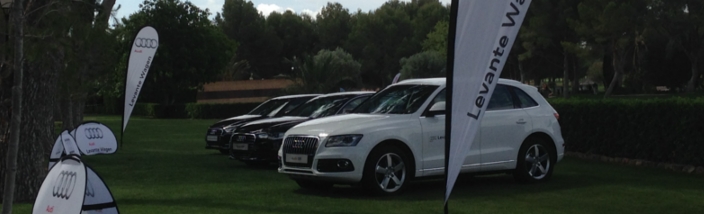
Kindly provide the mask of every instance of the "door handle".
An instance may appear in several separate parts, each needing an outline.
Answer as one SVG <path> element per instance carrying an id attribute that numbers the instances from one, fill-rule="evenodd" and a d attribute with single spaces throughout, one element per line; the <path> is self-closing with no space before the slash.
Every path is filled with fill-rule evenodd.
<path id="1" fill-rule="evenodd" d="M 515 122 L 518 124 L 523 124 L 528 123 L 523 119 L 519 119 L 519 120 Z"/>

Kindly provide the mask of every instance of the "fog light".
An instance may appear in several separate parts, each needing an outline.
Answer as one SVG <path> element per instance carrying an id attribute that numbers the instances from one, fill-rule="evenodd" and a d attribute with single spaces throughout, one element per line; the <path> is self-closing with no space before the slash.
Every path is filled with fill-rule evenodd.
<path id="1" fill-rule="evenodd" d="M 350 161 L 346 160 L 342 160 L 337 162 L 337 167 L 341 169 L 345 169 L 349 168 L 350 164 L 351 165 Z"/>
<path id="2" fill-rule="evenodd" d="M 354 167 L 352 162 L 350 160 L 346 159 L 319 159 L 317 165 L 317 170 L 320 172 L 345 172 L 354 171 Z"/>

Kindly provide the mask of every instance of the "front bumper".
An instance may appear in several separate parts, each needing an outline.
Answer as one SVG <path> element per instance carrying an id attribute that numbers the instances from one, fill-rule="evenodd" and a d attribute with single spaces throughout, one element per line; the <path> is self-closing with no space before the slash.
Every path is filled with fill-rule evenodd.
<path id="1" fill-rule="evenodd" d="M 229 149 L 229 145 L 231 134 L 226 132 L 223 130 L 219 128 L 211 128 L 206 132 L 205 141 L 205 148 L 208 149 L 212 149 L 225 150 Z"/>
<path id="2" fill-rule="evenodd" d="M 266 139 L 256 138 L 256 136 L 252 134 L 241 134 L 240 133 L 232 135 L 232 143 L 229 148 L 230 152 L 232 158 L 243 161 L 268 161 L 275 162 L 277 159 L 277 151 L 278 151 L 282 141 L 281 139 Z"/>
<path id="3" fill-rule="evenodd" d="M 288 137 L 279 151 L 279 165 L 278 172 L 286 175 L 295 180 L 314 180 L 331 182 L 341 184 L 350 184 L 359 183 L 362 179 L 364 164 L 366 160 L 367 151 L 360 147 L 328 147 L 316 145 L 316 147 L 313 154 L 306 154 L 302 152 L 284 152 L 285 148 L 289 142 Z M 330 163 L 345 163 L 342 161 L 349 161 L 349 165 L 334 172 L 330 168 Z M 293 156 L 298 157 L 303 155 L 307 155 L 307 160 L 295 159 L 286 156 Z M 293 163 L 289 161 L 297 161 L 300 163 Z"/>

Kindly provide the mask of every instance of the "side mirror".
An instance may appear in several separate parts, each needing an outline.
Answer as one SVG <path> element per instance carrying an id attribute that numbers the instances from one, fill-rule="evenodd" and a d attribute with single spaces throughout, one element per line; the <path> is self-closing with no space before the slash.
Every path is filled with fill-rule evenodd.
<path id="1" fill-rule="evenodd" d="M 442 101 L 435 103 L 428 111 L 427 115 L 428 117 L 432 117 L 436 115 L 445 114 L 445 112 L 446 102 Z"/>

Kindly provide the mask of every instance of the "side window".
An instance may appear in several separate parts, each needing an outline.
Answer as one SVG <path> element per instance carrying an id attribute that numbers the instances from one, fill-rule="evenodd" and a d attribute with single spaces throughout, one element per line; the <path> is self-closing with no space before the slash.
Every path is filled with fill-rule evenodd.
<path id="1" fill-rule="evenodd" d="M 525 92 L 521 89 L 513 87 L 512 87 L 520 102 L 519 105 L 522 108 L 526 108 L 538 106 L 538 103 L 531 97 Z"/>
<path id="2" fill-rule="evenodd" d="M 514 104 L 512 96 L 510 91 L 508 87 L 503 85 L 498 84 L 500 85 L 497 85 L 488 105 L 487 110 L 487 111 L 496 110 L 501 110 L 512 109 L 514 108 Z"/>
<path id="3" fill-rule="evenodd" d="M 349 113 L 350 112 L 360 104 L 368 98 L 371 96 L 363 96 L 365 97 L 360 97 L 348 102 L 343 108 L 343 112 L 342 110 L 341 114 Z"/>
<path id="4" fill-rule="evenodd" d="M 446 89 L 442 89 L 433 99 L 430 103 L 427 108 L 429 109 L 435 104 L 439 102 L 446 102 Z"/>

